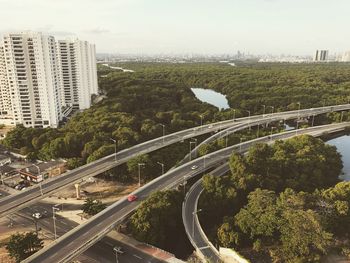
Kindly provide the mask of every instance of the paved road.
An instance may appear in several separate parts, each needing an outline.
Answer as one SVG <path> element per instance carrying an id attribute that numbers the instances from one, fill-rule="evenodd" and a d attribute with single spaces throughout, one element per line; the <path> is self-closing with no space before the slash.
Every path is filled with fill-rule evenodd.
<path id="1" fill-rule="evenodd" d="M 183 204 L 182 211 L 182 215 L 183 221 L 185 228 L 186 233 L 189 239 L 199 255 L 201 255 L 203 260 L 207 260 L 212 263 L 218 263 L 222 262 L 219 256 L 219 253 L 214 246 L 210 243 L 200 225 L 197 214 L 194 214 L 194 211 L 197 211 L 198 200 L 203 190 L 202 179 L 199 179 L 190 189 L 187 194 Z M 218 176 L 225 174 L 229 169 L 228 163 L 225 163 L 210 173 L 210 174 Z"/>
<path id="2" fill-rule="evenodd" d="M 82 262 L 97 263 L 101 262 L 108 263 L 115 263 L 115 255 L 112 248 L 116 246 L 122 247 L 125 252 L 124 254 L 118 257 L 120 263 L 141 263 L 145 262 L 154 263 L 162 263 L 163 261 L 153 257 L 124 243 L 115 240 L 107 236 L 95 244 L 76 259 Z M 45 230 L 45 236 L 50 239 L 54 239 L 54 234 L 52 214 L 52 208 L 53 204 L 45 203 L 39 203 L 33 206 L 26 208 L 15 214 L 11 215 L 11 220 L 13 223 L 13 227 L 20 225 L 24 227 L 28 227 L 35 230 L 35 222 L 31 215 L 35 212 L 39 212 L 42 213 L 47 210 L 47 215 L 37 221 L 37 225 L 40 232 L 43 234 L 42 230 Z M 78 223 L 56 214 L 56 224 L 57 236 L 61 236 L 78 226 Z M 1 196 L 8 196 L 7 192 L 0 190 Z M 65 204 L 64 209 L 68 208 L 69 206 Z M 8 223 L 10 225 L 10 220 L 9 218 Z"/>
<path id="3" fill-rule="evenodd" d="M 214 166 L 219 163 L 228 159 L 233 150 L 237 150 L 244 151 L 257 142 L 271 142 L 277 139 L 285 139 L 300 134 L 309 134 L 314 136 L 318 136 L 326 132 L 331 132 L 343 130 L 346 127 L 350 126 L 350 123 L 340 123 L 315 127 L 282 133 L 264 137 L 220 150 L 199 158 L 176 168 L 170 171 L 148 183 L 134 192 L 140 198 L 136 201 L 132 202 L 128 202 L 126 198 L 121 199 L 90 219 L 86 223 L 79 226 L 72 231 L 64 235 L 54 243 L 48 246 L 29 258 L 25 262 L 38 262 L 42 263 L 61 262 L 67 262 L 80 254 L 99 240 L 116 226 L 120 222 L 135 210 L 142 200 L 146 199 L 148 195 L 155 191 L 171 188 L 179 184 L 183 181 L 185 176 L 190 177 L 198 174 Z M 195 164 L 196 169 L 192 169 Z"/>
<path id="4" fill-rule="evenodd" d="M 62 188 L 79 181 L 86 177 L 95 176 L 114 167 L 119 165 L 136 156 L 142 154 L 147 153 L 186 139 L 232 127 L 238 127 L 243 123 L 253 125 L 253 121 L 261 121 L 262 123 L 270 121 L 274 118 L 285 119 L 314 115 L 332 111 L 346 110 L 350 109 L 350 103 L 344 105 L 340 105 L 285 112 L 281 112 L 269 115 L 257 115 L 233 120 L 229 120 L 201 126 L 185 130 L 171 134 L 142 143 L 121 151 L 115 155 L 113 154 L 75 169 L 60 176 L 49 179 L 42 184 L 33 186 L 26 190 L 18 194 L 0 200 L 0 216 L 5 216 L 21 209 L 36 201 L 57 191 Z"/>

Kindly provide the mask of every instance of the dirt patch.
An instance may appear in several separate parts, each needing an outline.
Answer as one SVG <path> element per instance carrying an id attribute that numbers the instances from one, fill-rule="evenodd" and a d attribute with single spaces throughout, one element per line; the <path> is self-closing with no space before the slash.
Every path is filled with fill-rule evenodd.
<path id="1" fill-rule="evenodd" d="M 81 184 L 81 199 L 91 198 L 98 199 L 102 200 L 102 202 L 107 203 L 111 203 L 116 201 L 124 197 L 132 192 L 138 188 L 137 184 L 126 185 L 115 181 L 107 181 L 100 179 L 95 179 L 95 181 L 88 181 Z M 69 202 L 69 199 L 76 199 L 76 191 L 75 186 L 70 186 L 61 190 L 57 193 L 52 196 L 58 198 L 59 198 Z"/>

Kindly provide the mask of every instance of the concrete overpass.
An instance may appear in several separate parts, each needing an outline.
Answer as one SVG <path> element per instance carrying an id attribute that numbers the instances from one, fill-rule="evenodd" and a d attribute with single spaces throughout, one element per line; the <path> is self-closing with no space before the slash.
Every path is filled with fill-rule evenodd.
<path id="1" fill-rule="evenodd" d="M 323 134 L 340 131 L 350 126 L 348 122 L 308 128 L 276 134 L 252 140 L 220 150 L 194 160 L 169 171 L 163 175 L 155 179 L 133 192 L 139 199 L 134 202 L 128 202 L 127 198 L 123 198 L 88 220 L 86 223 L 79 226 L 75 229 L 64 235 L 48 246 L 44 248 L 24 261 L 25 262 L 38 262 L 42 263 L 61 262 L 68 262 L 73 259 L 95 243 L 115 227 L 138 207 L 141 201 L 145 199 L 154 191 L 172 188 L 183 182 L 186 177 L 189 178 L 201 173 L 223 161 L 227 161 L 233 151 L 245 151 L 254 144 L 260 142 L 271 142 L 278 139 L 286 139 L 296 135 L 307 134 L 314 136 L 319 136 Z M 193 169 L 194 164 L 197 168 Z"/>
<path id="2" fill-rule="evenodd" d="M 45 197 L 58 191 L 62 188 L 75 183 L 79 182 L 85 178 L 95 176 L 110 169 L 128 161 L 138 155 L 148 153 L 187 139 L 201 135 L 219 131 L 223 129 L 232 128 L 230 131 L 235 131 L 243 129 L 249 126 L 285 119 L 289 119 L 302 117 L 321 114 L 334 111 L 350 110 L 350 103 L 343 105 L 339 105 L 316 108 L 275 113 L 274 114 L 258 115 L 204 125 L 174 133 L 145 142 L 102 158 L 68 172 L 60 176 L 52 178 L 38 185 L 33 186 L 24 191 L 14 195 L 0 199 L 0 217 L 8 215 L 25 207 Z M 216 136 L 223 136 L 223 133 L 219 133 L 212 138 L 216 140 Z"/>

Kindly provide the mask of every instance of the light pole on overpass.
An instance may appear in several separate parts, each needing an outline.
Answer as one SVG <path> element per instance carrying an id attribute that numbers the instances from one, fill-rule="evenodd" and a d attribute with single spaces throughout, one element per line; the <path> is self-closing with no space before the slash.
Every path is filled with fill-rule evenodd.
<path id="1" fill-rule="evenodd" d="M 138 177 L 139 181 L 138 185 L 140 188 L 141 184 L 141 167 L 144 167 L 145 165 L 145 163 L 138 163 Z"/>
<path id="2" fill-rule="evenodd" d="M 272 112 L 271 110 L 271 114 L 275 113 L 274 112 L 274 106 L 269 106 L 267 107 L 271 108 Z"/>
<path id="3" fill-rule="evenodd" d="M 163 136 L 162 141 L 164 145 L 165 139 L 165 125 L 164 124 L 160 124 L 158 125 L 162 126 L 162 132 Z"/>
<path id="4" fill-rule="evenodd" d="M 312 118 L 312 128 L 314 126 L 314 122 L 315 116 L 313 113 Z"/>
<path id="5" fill-rule="evenodd" d="M 112 138 L 109 139 L 114 142 L 115 146 L 115 161 L 117 161 L 117 140 L 116 140 Z"/>
<path id="6" fill-rule="evenodd" d="M 164 164 L 160 162 L 158 162 L 156 163 L 160 165 L 162 170 L 162 174 L 164 174 Z"/>
<path id="7" fill-rule="evenodd" d="M 273 129 L 277 128 L 275 127 L 271 127 L 271 131 L 270 136 L 271 141 L 272 141 Z"/>
<path id="8" fill-rule="evenodd" d="M 262 105 L 263 109 L 263 119 L 265 116 L 266 105 Z"/>
<path id="9" fill-rule="evenodd" d="M 60 209 L 54 206 L 52 208 L 53 215 L 53 219 L 54 233 L 54 240 L 58 239 L 57 238 L 56 225 L 56 220 L 55 211 L 59 211 Z"/>
<path id="10" fill-rule="evenodd" d="M 200 210 L 197 210 L 193 212 L 192 213 L 193 217 L 192 224 L 192 236 L 194 240 L 194 232 L 195 234 L 194 229 L 194 220 L 196 215 L 197 217 L 198 212 L 202 211 L 202 209 L 198 209 Z"/>
<path id="11" fill-rule="evenodd" d="M 251 122 L 251 111 L 247 110 L 245 111 L 248 112 L 249 116 L 248 119 L 249 117 L 248 121 L 249 127 L 249 131 L 251 131 L 251 124 L 250 126 Z"/>
<path id="12" fill-rule="evenodd" d="M 201 115 L 199 115 L 201 119 L 201 131 L 203 128 L 203 117 L 204 117 L 202 113 Z"/>
<path id="13" fill-rule="evenodd" d="M 233 121 L 235 121 L 236 109 L 233 109 Z"/>

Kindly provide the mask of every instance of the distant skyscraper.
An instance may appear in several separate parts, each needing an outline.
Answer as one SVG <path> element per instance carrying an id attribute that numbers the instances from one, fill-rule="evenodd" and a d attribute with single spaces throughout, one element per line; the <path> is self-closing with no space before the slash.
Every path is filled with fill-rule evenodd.
<path id="1" fill-rule="evenodd" d="M 62 111 L 64 106 L 74 107 L 78 109 L 84 109 L 89 107 L 91 103 L 91 94 L 97 94 L 97 78 L 95 52 L 95 48 L 87 42 L 76 40 L 72 42 L 66 41 L 67 45 L 67 49 L 61 48 L 60 43 L 56 43 L 54 36 L 48 36 L 35 32 L 22 32 L 20 33 L 9 33 L 4 35 L 3 40 L 3 44 L 0 48 L 0 124 L 22 124 L 27 127 L 57 127 L 63 116 Z"/>
<path id="2" fill-rule="evenodd" d="M 327 61 L 328 59 L 328 55 L 329 51 L 327 50 L 316 50 L 314 58 L 314 61 Z"/>
<path id="3" fill-rule="evenodd" d="M 350 62 L 350 51 L 345 51 L 347 52 L 344 52 L 341 58 L 341 61 L 344 62 Z"/>

